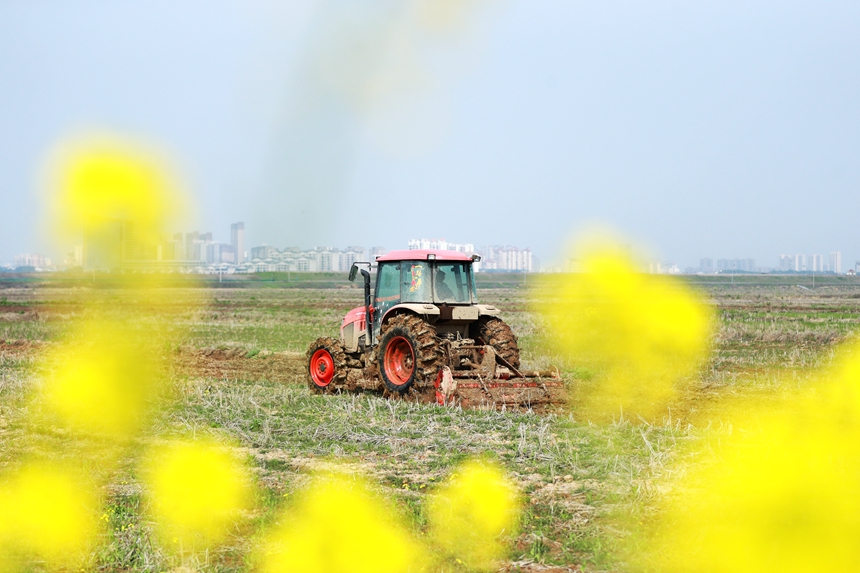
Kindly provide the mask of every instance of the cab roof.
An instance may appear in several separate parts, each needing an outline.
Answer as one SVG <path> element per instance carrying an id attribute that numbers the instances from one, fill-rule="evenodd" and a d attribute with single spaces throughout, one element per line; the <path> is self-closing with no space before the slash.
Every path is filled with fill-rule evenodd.
<path id="1" fill-rule="evenodd" d="M 413 250 L 395 250 L 376 258 L 377 261 L 425 260 L 431 259 L 449 261 L 455 261 L 472 262 L 471 256 L 460 252 L 447 250 L 429 249 L 415 249 Z M 429 256 L 434 254 L 434 258 Z"/>

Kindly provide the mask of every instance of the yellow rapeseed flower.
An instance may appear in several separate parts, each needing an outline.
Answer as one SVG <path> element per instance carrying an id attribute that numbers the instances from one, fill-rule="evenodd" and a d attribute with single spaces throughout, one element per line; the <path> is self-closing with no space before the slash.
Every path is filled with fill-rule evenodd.
<path id="1" fill-rule="evenodd" d="M 118 439 L 128 438 L 139 429 L 157 396 L 159 377 L 156 367 L 156 354 L 142 341 L 143 337 L 127 324 L 104 319 L 92 319 L 76 325 L 69 334 L 68 341 L 58 345 L 46 358 L 49 368 L 43 392 L 46 406 L 64 424 L 75 430 L 102 434 Z"/>
<path id="2" fill-rule="evenodd" d="M 337 473 L 316 476 L 305 490 L 296 494 L 297 501 L 281 518 L 279 527 L 272 533 L 267 543 L 263 563 L 264 573 L 402 573 L 424 571 L 427 562 L 424 550 L 412 538 L 408 530 L 395 516 L 383 501 L 373 494 L 362 482 Z"/>
<path id="3" fill-rule="evenodd" d="M 519 509 L 518 497 L 513 485 L 496 466 L 486 462 L 473 460 L 464 464 L 431 498 L 428 509 L 433 538 L 447 553 L 461 560 L 471 568 L 482 570 L 491 569 L 505 554 L 504 539 L 514 535 Z"/>
<path id="4" fill-rule="evenodd" d="M 223 446 L 207 440 L 177 441 L 155 448 L 150 454 L 144 466 L 144 477 L 148 503 L 163 540 L 175 540 L 185 551 L 201 550 L 218 544 L 226 538 L 230 528 L 241 516 L 242 511 L 248 509 L 251 501 L 251 478 L 248 468 Z"/>
<path id="5" fill-rule="evenodd" d="M 666 573 L 689 571 L 738 573 L 766 571 L 825 571 L 832 573 L 855 571 L 860 560 L 860 440 L 860 344 L 843 351 L 838 364 L 809 389 L 798 392 L 781 402 L 754 403 L 734 407 L 726 418 L 734 429 L 730 436 L 720 435 L 707 455 L 700 456 L 697 466 L 675 485 L 674 492 L 664 504 L 653 541 L 652 567 Z"/>
<path id="6" fill-rule="evenodd" d="M 44 560 L 50 567 L 71 566 L 84 557 L 87 551 L 91 549 L 98 531 L 98 521 L 99 503 L 92 484 L 72 469 L 57 465 L 29 463 L 9 477 L 0 486 L 0 572 L 18 562 Z"/>
<path id="7" fill-rule="evenodd" d="M 679 281 L 663 276 L 643 274 L 636 269 L 628 252 L 608 242 L 595 242 L 581 247 L 577 254 L 581 272 L 549 278 L 537 289 L 538 311 L 548 324 L 548 342 L 560 356 L 571 364 L 589 369 L 594 373 L 594 379 L 578 384 L 578 401 L 582 411 L 597 419 L 628 413 L 649 418 L 659 415 L 679 392 L 708 354 L 714 320 L 710 309 L 688 288 Z"/>
<path id="8" fill-rule="evenodd" d="M 83 231 L 97 241 L 101 238 L 111 240 L 111 234 L 106 232 L 116 221 L 128 222 L 138 239 L 145 241 L 154 239 L 165 223 L 177 215 L 183 207 L 175 179 L 164 158 L 139 145 L 115 136 L 93 136 L 71 140 L 59 147 L 52 166 L 51 192 L 47 200 L 53 229 L 62 233 Z"/>

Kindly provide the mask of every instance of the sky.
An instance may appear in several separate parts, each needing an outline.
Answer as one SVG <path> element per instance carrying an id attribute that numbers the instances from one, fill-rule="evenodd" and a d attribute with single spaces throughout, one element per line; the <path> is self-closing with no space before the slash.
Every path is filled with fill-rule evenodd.
<path id="1" fill-rule="evenodd" d="M 33 1 L 0 0 L 0 263 L 24 252 L 64 253 L 70 246 L 51 244 L 43 222 L 45 166 L 58 143 L 91 133 L 108 133 L 145 142 L 169 155 L 197 207 L 194 227 L 228 243 L 231 222 L 245 221 L 247 245 L 405 248 L 410 238 L 444 238 L 451 242 L 529 246 L 545 265 L 562 259 L 572 237 L 595 225 L 605 225 L 658 260 L 693 267 L 703 258 L 755 258 L 758 266 L 777 266 L 779 254 L 843 252 L 843 271 L 860 258 L 856 220 L 860 209 L 860 4 L 853 2 L 735 2 L 520 0 L 215 0 Z"/>

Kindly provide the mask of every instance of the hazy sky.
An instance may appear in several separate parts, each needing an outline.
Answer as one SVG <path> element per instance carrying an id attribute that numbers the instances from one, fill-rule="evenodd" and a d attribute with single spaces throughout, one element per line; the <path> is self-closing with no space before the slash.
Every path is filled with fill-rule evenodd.
<path id="1" fill-rule="evenodd" d="M 450 241 L 530 247 L 546 263 L 559 254 L 568 238 L 591 222 L 603 222 L 682 267 L 697 265 L 699 258 L 755 258 L 759 265 L 775 266 L 779 253 L 843 253 L 844 269 L 860 257 L 857 228 L 860 211 L 860 4 L 853 2 L 650 2 L 503 0 L 178 1 L 0 1 L 0 261 L 49 246 L 39 235 L 39 171 L 58 140 L 95 129 L 138 138 L 167 150 L 181 168 L 198 206 L 198 226 L 226 243 L 231 222 L 245 220 L 248 246 L 382 245 L 402 249 L 410 238 L 445 238 Z"/>

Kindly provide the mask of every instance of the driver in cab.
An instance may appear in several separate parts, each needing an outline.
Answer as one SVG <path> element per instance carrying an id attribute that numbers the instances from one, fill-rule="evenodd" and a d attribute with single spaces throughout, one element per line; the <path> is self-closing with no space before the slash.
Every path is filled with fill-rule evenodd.
<path id="1" fill-rule="evenodd" d="M 436 278 L 435 285 L 437 297 L 442 300 L 446 300 L 451 301 L 457 299 L 452 289 L 446 284 L 445 280 L 447 276 L 445 272 L 439 269 L 436 274 Z"/>

